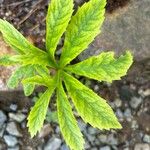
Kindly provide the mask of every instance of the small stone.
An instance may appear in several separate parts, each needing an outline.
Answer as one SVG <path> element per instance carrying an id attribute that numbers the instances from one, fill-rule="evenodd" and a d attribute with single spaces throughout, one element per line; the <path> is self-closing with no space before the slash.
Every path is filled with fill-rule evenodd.
<path id="1" fill-rule="evenodd" d="M 102 135 L 98 135 L 100 136 L 98 137 L 100 141 L 100 142 L 105 143 L 107 143 L 107 135 L 103 134 L 100 134 Z"/>
<path id="2" fill-rule="evenodd" d="M 3 125 L 0 130 L 0 138 L 3 137 L 5 131 L 6 125 L 7 124 L 3 124 Z"/>
<path id="3" fill-rule="evenodd" d="M 86 141 L 84 147 L 85 149 L 89 149 L 91 147 L 88 141 Z"/>
<path id="4" fill-rule="evenodd" d="M 150 89 L 146 89 L 144 92 L 141 88 L 138 92 L 141 96 L 145 97 L 150 95 Z"/>
<path id="5" fill-rule="evenodd" d="M 9 113 L 9 117 L 13 120 L 19 122 L 17 123 L 21 123 L 26 117 L 27 116 L 21 113 Z"/>
<path id="6" fill-rule="evenodd" d="M 1 129 L 3 125 L 7 119 L 7 118 L 3 111 L 0 110 L 0 129 Z"/>
<path id="7" fill-rule="evenodd" d="M 130 102 L 129 102 L 131 107 L 134 109 L 138 108 L 142 102 L 142 98 L 141 97 L 137 98 L 139 97 L 132 97 Z"/>
<path id="8" fill-rule="evenodd" d="M 40 138 L 46 137 L 48 135 L 53 131 L 52 127 L 49 125 L 51 124 L 47 124 L 43 126 L 38 136 Z"/>
<path id="9" fill-rule="evenodd" d="M 134 150 L 150 150 L 150 148 L 149 144 L 141 143 L 137 143 L 134 148 Z"/>
<path id="10" fill-rule="evenodd" d="M 5 134 L 4 139 L 6 143 L 9 147 L 14 147 L 18 142 L 16 137 L 10 135 L 6 135 Z"/>
<path id="11" fill-rule="evenodd" d="M 81 131 L 85 131 L 87 126 L 86 125 L 83 121 L 79 119 L 78 121 L 78 125 Z"/>
<path id="12" fill-rule="evenodd" d="M 102 147 L 98 150 L 110 150 L 112 149 L 108 146 L 103 146 L 105 147 Z"/>
<path id="13" fill-rule="evenodd" d="M 117 117 L 121 120 L 123 120 L 123 115 L 122 111 L 118 108 L 116 111 L 116 113 Z"/>
<path id="14" fill-rule="evenodd" d="M 22 135 L 19 131 L 15 122 L 10 122 L 7 124 L 6 131 L 10 134 L 18 137 L 22 137 Z"/>
<path id="15" fill-rule="evenodd" d="M 12 104 L 11 103 L 10 108 L 12 111 L 16 111 L 18 107 L 16 104 Z"/>
<path id="16" fill-rule="evenodd" d="M 131 128 L 135 130 L 138 129 L 139 126 L 136 120 L 132 120 L 131 127 Z"/>
<path id="17" fill-rule="evenodd" d="M 61 150 L 69 150 L 68 146 L 65 144 L 63 144 L 60 149 Z"/>
<path id="18" fill-rule="evenodd" d="M 94 86 L 94 91 L 98 91 L 99 90 L 99 86 L 97 85 Z"/>
<path id="19" fill-rule="evenodd" d="M 107 139 L 107 143 L 111 145 L 117 145 L 118 143 L 118 139 L 114 137 L 114 134 L 109 134 Z"/>
<path id="20" fill-rule="evenodd" d="M 88 127 L 88 133 L 92 135 L 96 134 L 97 132 L 97 130 L 96 129 L 92 127 Z"/>
<path id="21" fill-rule="evenodd" d="M 113 102 L 116 108 L 117 108 L 121 107 L 122 103 L 123 102 L 119 99 L 117 99 Z"/>
<path id="22" fill-rule="evenodd" d="M 14 146 L 16 147 L 9 148 L 6 150 L 19 150 L 19 146 Z"/>
<path id="23" fill-rule="evenodd" d="M 61 144 L 61 140 L 57 138 L 52 138 L 54 139 L 50 139 L 47 143 L 44 148 L 44 150 L 58 150 L 60 148 Z"/>
<path id="24" fill-rule="evenodd" d="M 150 143 L 150 135 L 145 134 L 143 138 L 143 141 L 149 143 Z"/>

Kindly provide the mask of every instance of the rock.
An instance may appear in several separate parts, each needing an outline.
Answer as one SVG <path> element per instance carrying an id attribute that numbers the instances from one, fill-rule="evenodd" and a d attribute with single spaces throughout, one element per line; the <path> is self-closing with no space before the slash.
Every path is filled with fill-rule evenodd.
<path id="1" fill-rule="evenodd" d="M 10 135 L 6 135 L 5 134 L 4 139 L 6 143 L 9 147 L 14 147 L 18 142 L 16 137 Z"/>
<path id="2" fill-rule="evenodd" d="M 111 145 L 117 145 L 118 144 L 118 140 L 115 136 L 114 138 L 114 134 L 112 133 L 110 134 L 109 134 L 107 139 L 107 143 Z"/>
<path id="3" fill-rule="evenodd" d="M 138 0 L 130 0 L 130 2 L 123 8 L 117 10 L 113 13 L 111 14 L 107 14 L 103 25 L 101 31 L 101 35 L 97 36 L 95 40 L 91 45 L 89 49 L 81 54 L 79 58 L 82 60 L 92 55 L 98 54 L 103 51 L 106 50 L 112 50 L 119 55 L 123 54 L 127 49 L 131 50 L 132 54 L 133 52 L 134 58 L 137 62 L 138 61 L 144 60 L 150 58 L 149 51 L 150 44 L 149 39 L 150 32 L 149 28 L 150 20 L 150 1 L 148 0 L 142 0 L 144 1 Z"/>
<path id="4" fill-rule="evenodd" d="M 16 104 L 12 104 L 11 103 L 10 108 L 12 111 L 16 111 L 18 107 Z"/>
<path id="5" fill-rule="evenodd" d="M 5 131 L 6 125 L 7 124 L 3 124 L 3 126 L 1 126 L 0 133 L 0 138 L 3 137 Z"/>
<path id="6" fill-rule="evenodd" d="M 19 122 L 17 123 L 21 123 L 26 117 L 27 116 L 21 113 L 9 113 L 9 118 L 13 120 Z"/>
<path id="7" fill-rule="evenodd" d="M 124 113 L 124 117 L 125 117 L 127 121 L 131 122 L 131 120 L 133 117 L 131 113 L 131 109 L 127 108 Z"/>
<path id="8" fill-rule="evenodd" d="M 123 102 L 119 99 L 117 99 L 113 102 L 116 108 L 117 108 L 121 107 L 122 103 Z"/>
<path id="9" fill-rule="evenodd" d="M 9 148 L 6 150 L 19 150 L 19 146 L 14 146 L 16 147 Z"/>
<path id="10" fill-rule="evenodd" d="M 107 135 L 104 134 L 100 134 L 98 137 L 100 141 L 100 142 L 105 143 L 107 143 Z"/>
<path id="11" fill-rule="evenodd" d="M 148 134 L 144 135 L 143 140 L 144 142 L 149 143 L 150 143 L 150 135 L 146 135 Z"/>
<path id="12" fill-rule="evenodd" d="M 121 120 L 122 122 L 123 118 L 123 113 L 119 108 L 116 110 L 116 114 L 120 121 Z"/>
<path id="13" fill-rule="evenodd" d="M 99 148 L 99 150 L 110 150 L 112 149 L 108 146 L 104 146 L 104 147 Z"/>
<path id="14" fill-rule="evenodd" d="M 61 140 L 57 138 L 52 138 L 54 139 L 50 139 L 47 143 L 44 148 L 44 150 L 58 150 L 60 148 L 61 144 Z"/>
<path id="15" fill-rule="evenodd" d="M 92 127 L 88 127 L 88 133 L 92 135 L 96 135 L 94 134 L 98 133 L 96 129 Z"/>
<path id="16" fill-rule="evenodd" d="M 140 97 L 132 97 L 130 102 L 129 102 L 131 107 L 134 109 L 138 108 L 142 102 L 142 98 Z"/>
<path id="17" fill-rule="evenodd" d="M 10 134 L 18 137 L 22 137 L 22 135 L 19 130 L 16 123 L 14 122 L 10 122 L 7 124 L 6 131 Z"/>
<path id="18" fill-rule="evenodd" d="M 7 117 L 1 109 L 0 112 L 0 130 L 7 119 Z"/>
<path id="19" fill-rule="evenodd" d="M 135 145 L 134 150 L 150 150 L 150 148 L 149 144 L 142 143 L 138 143 L 136 144 Z"/>
<path id="20" fill-rule="evenodd" d="M 135 130 L 138 129 L 139 126 L 137 120 L 132 120 L 131 127 L 131 128 Z"/>
<path id="21" fill-rule="evenodd" d="M 85 131 L 87 126 L 86 123 L 85 123 L 81 120 L 79 118 L 78 123 L 78 125 L 81 131 Z"/>
<path id="22" fill-rule="evenodd" d="M 49 125 L 51 124 L 47 124 L 43 126 L 38 136 L 40 138 L 46 137 L 48 135 L 53 131 L 52 127 Z"/>
<path id="23" fill-rule="evenodd" d="M 63 144 L 60 149 L 61 150 L 69 150 L 68 146 L 65 144 Z"/>

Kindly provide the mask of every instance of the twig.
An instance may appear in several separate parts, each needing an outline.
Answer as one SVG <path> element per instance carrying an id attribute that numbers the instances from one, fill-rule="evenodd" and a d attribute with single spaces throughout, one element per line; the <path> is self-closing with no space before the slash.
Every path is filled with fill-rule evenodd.
<path id="1" fill-rule="evenodd" d="M 29 18 L 32 14 L 33 13 L 40 8 L 39 7 L 38 5 L 44 0 L 39 0 L 33 7 L 25 17 L 18 23 L 18 27 Z"/>
<path id="2" fill-rule="evenodd" d="M 26 3 L 32 0 L 24 0 L 20 2 L 16 2 L 6 5 L 9 6 L 17 6 L 21 4 Z"/>

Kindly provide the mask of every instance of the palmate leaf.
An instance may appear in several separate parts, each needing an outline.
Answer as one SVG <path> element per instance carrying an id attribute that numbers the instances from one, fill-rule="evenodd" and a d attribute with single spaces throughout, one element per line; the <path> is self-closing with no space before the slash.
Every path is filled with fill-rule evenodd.
<path id="1" fill-rule="evenodd" d="M 39 99 L 37 101 L 33 108 L 32 108 L 28 117 L 28 121 L 27 126 L 29 127 L 29 131 L 31 135 L 31 137 L 35 136 L 40 129 L 42 128 L 46 115 L 50 99 L 55 88 L 54 86 L 54 83 L 52 83 L 53 87 L 52 85 L 51 88 L 47 89 L 45 93 L 43 93 Z"/>
<path id="2" fill-rule="evenodd" d="M 73 0 L 51 0 L 51 3 L 49 5 L 48 11 L 46 19 L 46 46 L 47 50 L 53 59 L 54 59 L 54 53 L 56 49 L 58 43 L 60 39 L 60 38 L 66 29 L 67 26 L 72 14 L 73 10 Z"/>
<path id="3" fill-rule="evenodd" d="M 113 128 L 120 129 L 121 127 L 121 126 L 111 108 L 106 102 L 105 100 L 100 97 L 95 93 L 91 90 L 85 86 L 80 82 L 74 78 L 70 75 L 66 73 L 64 73 L 64 78 L 65 84 L 70 95 L 77 110 L 79 114 L 85 122 L 87 122 L 93 126 L 94 127 L 96 127 L 100 129 L 108 129 L 106 130 Z"/>
<path id="4" fill-rule="evenodd" d="M 31 84 L 42 85 L 47 87 L 51 87 L 52 80 L 53 79 L 49 77 L 51 76 L 47 77 L 44 77 L 44 78 L 40 76 L 37 75 L 29 78 L 24 79 L 22 82 L 24 84 L 30 83 Z"/>
<path id="5" fill-rule="evenodd" d="M 126 54 L 121 56 L 117 59 L 114 58 L 114 53 L 112 52 L 104 52 L 97 56 L 90 57 L 90 58 L 83 61 L 77 64 L 68 66 L 65 69 L 73 73 L 80 75 L 97 80 L 101 81 L 105 81 L 112 82 L 112 80 L 119 80 L 122 76 L 126 75 L 127 71 L 131 65 L 133 61 L 133 58 L 130 52 L 127 51 Z"/>
<path id="6" fill-rule="evenodd" d="M 76 121 L 74 116 L 70 105 L 66 95 L 62 86 L 62 83 L 60 83 L 59 88 L 57 90 L 57 104 L 58 118 L 61 131 L 66 142 L 70 147 L 73 150 L 82 150 L 84 146 L 83 147 L 84 141 L 82 135 Z"/>
<path id="7" fill-rule="evenodd" d="M 14 65 L 18 62 L 16 62 L 12 60 L 11 59 L 12 56 L 5 55 L 1 57 L 0 58 L 0 65 L 7 66 Z"/>
<path id="8" fill-rule="evenodd" d="M 35 56 L 35 54 L 30 53 L 23 55 L 18 55 L 12 56 L 12 57 L 11 59 L 15 61 L 19 62 L 24 65 L 39 65 L 48 66 L 54 68 L 55 66 L 54 62 L 50 60 L 49 56 L 46 52 L 42 51 L 44 52 L 38 52 Z"/>
<path id="9" fill-rule="evenodd" d="M 28 65 L 24 66 L 22 66 L 16 69 L 13 73 L 9 79 L 7 85 L 8 83 L 8 87 L 13 89 L 16 88 L 21 80 L 22 79 L 26 77 L 29 77 L 33 75 L 35 71 L 34 66 Z"/>
<path id="10" fill-rule="evenodd" d="M 100 28 L 104 20 L 104 14 L 105 10 L 104 8 L 106 4 L 106 0 L 90 0 L 89 2 L 84 4 L 81 8 L 78 9 L 77 13 L 73 16 L 69 25 L 66 32 L 65 37 L 65 41 L 64 46 L 62 50 L 62 54 L 60 60 L 60 66 L 63 67 L 78 55 L 85 49 L 88 47 L 88 46 L 100 32 Z"/>
<path id="11" fill-rule="evenodd" d="M 28 52 L 40 52 L 41 50 L 34 46 L 28 41 L 27 40 L 22 34 L 13 27 L 10 23 L 5 20 L 0 19 L 0 33 L 1 31 L 5 41 L 15 50 L 19 53 L 22 54 L 24 54 Z"/>

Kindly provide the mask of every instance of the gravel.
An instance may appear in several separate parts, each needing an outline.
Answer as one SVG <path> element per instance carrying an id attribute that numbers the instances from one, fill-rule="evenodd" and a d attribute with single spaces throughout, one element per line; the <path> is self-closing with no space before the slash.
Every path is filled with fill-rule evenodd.
<path id="1" fill-rule="evenodd" d="M 44 150 L 58 150 L 58 148 L 60 148 L 62 142 L 61 139 L 55 138 L 51 139 L 47 142 L 47 143 L 44 148 Z"/>
<path id="2" fill-rule="evenodd" d="M 6 131 L 10 134 L 18 137 L 22 137 L 22 135 L 18 129 L 17 124 L 14 122 L 10 122 L 7 124 Z"/>
<path id="3" fill-rule="evenodd" d="M 13 136 L 9 135 L 4 135 L 4 139 L 7 145 L 11 147 L 14 147 L 18 142 L 17 138 Z"/>
<path id="4" fill-rule="evenodd" d="M 27 116 L 21 113 L 9 113 L 9 118 L 13 120 L 19 122 L 17 123 L 21 123 L 26 117 Z"/>
<path id="5" fill-rule="evenodd" d="M 1 109 L 0 112 L 0 130 L 7 119 L 7 117 Z"/>
<path id="6" fill-rule="evenodd" d="M 108 146 L 104 146 L 104 147 L 99 148 L 99 150 L 110 150 L 112 149 Z"/>
<path id="7" fill-rule="evenodd" d="M 141 143 L 137 143 L 134 148 L 134 150 L 150 150 L 150 145 L 148 144 Z"/>
<path id="8" fill-rule="evenodd" d="M 150 135 L 145 134 L 143 138 L 143 141 L 147 143 L 150 143 Z"/>
<path id="9" fill-rule="evenodd" d="M 142 102 L 142 98 L 140 97 L 132 97 L 130 102 L 129 102 L 131 107 L 134 109 L 138 108 L 139 106 Z"/>

